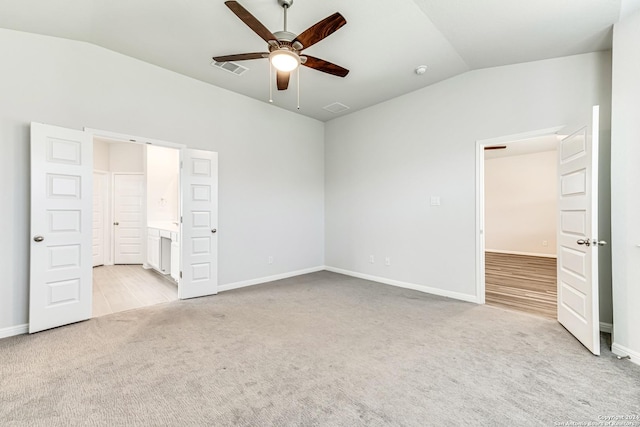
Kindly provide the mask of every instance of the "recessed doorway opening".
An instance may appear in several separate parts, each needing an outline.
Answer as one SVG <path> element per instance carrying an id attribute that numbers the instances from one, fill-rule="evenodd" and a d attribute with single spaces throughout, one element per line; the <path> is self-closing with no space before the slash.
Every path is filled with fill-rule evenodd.
<path id="1" fill-rule="evenodd" d="M 111 132 L 90 129 L 78 130 L 31 122 L 31 227 L 33 234 L 30 252 L 29 334 L 89 319 L 93 311 L 93 265 L 111 255 L 115 261 L 115 245 L 120 244 L 124 262 L 129 263 L 141 262 L 153 267 L 155 261 L 160 273 L 168 264 L 171 277 L 178 281 L 178 298 L 184 299 L 216 294 L 218 289 L 217 275 L 218 211 L 218 152 L 190 149 L 184 145 L 138 138 Z M 94 203 L 100 203 L 101 198 L 94 199 L 93 177 L 95 169 L 93 151 L 95 137 L 173 148 L 179 150 L 179 189 L 178 206 L 180 219 L 174 230 L 165 230 L 148 222 L 147 211 L 148 205 L 139 194 L 154 195 L 133 178 L 129 196 L 137 199 L 134 208 L 137 215 L 125 216 L 124 222 L 129 226 L 142 223 L 137 233 L 121 233 L 119 242 L 107 227 L 114 226 L 114 209 L 104 209 L 94 225 Z M 97 238 L 112 240 L 110 245 L 103 244 L 102 250 L 93 251 L 94 228 L 102 229 Z M 172 251 L 175 234 L 179 256 L 175 259 L 160 252 L 164 246 Z M 122 211 L 127 214 L 131 200 L 125 198 Z M 159 242 L 157 255 L 152 248 L 152 241 Z M 160 197 L 159 205 L 166 206 L 164 197 Z M 106 185 L 103 190 L 110 184 L 107 173 Z M 173 269 L 174 261 L 180 268 Z M 124 175 L 136 175 L 125 171 Z"/>
<path id="2" fill-rule="evenodd" d="M 554 134 L 484 147 L 484 246 L 485 302 L 489 305 L 520 311 L 553 319 L 557 319 L 557 241 L 557 148 L 559 137 Z"/>
<path id="3" fill-rule="evenodd" d="M 180 155 L 179 149 L 95 136 L 93 140 L 94 165 L 93 198 L 93 236 L 92 243 L 93 267 L 93 317 L 176 300 L 178 296 L 180 233 L 179 223 Z"/>

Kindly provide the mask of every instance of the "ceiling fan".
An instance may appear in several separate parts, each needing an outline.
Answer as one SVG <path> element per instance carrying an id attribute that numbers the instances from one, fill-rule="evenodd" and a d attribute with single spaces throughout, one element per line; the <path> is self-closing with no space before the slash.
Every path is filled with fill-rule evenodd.
<path id="1" fill-rule="evenodd" d="M 308 55 L 301 55 L 302 50 L 306 49 L 332 34 L 346 24 L 346 20 L 341 14 L 337 12 L 315 24 L 298 35 L 287 31 L 287 10 L 293 5 L 293 0 L 277 0 L 278 4 L 284 9 L 284 30 L 273 33 L 270 31 L 248 11 L 236 1 L 226 1 L 225 5 L 241 20 L 268 44 L 268 52 L 247 53 L 212 57 L 216 62 L 225 62 L 268 58 L 276 70 L 277 90 L 284 90 L 288 88 L 291 72 L 295 70 L 301 65 L 326 73 L 344 78 L 348 74 L 349 70 L 327 61 Z"/>

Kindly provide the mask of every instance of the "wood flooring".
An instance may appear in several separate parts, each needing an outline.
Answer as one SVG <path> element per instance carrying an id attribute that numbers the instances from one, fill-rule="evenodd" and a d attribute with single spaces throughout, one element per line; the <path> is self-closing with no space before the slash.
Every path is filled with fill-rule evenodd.
<path id="1" fill-rule="evenodd" d="M 150 269 L 145 269 L 140 265 L 114 265 L 112 266 L 101 266 L 93 268 L 93 317 L 114 313 L 170 301 L 177 300 L 178 296 L 177 284 L 168 278 Z"/>
<path id="2" fill-rule="evenodd" d="M 521 311 L 554 319 L 557 319 L 557 284 L 556 259 L 552 258 L 485 252 L 485 291 L 486 304 Z"/>

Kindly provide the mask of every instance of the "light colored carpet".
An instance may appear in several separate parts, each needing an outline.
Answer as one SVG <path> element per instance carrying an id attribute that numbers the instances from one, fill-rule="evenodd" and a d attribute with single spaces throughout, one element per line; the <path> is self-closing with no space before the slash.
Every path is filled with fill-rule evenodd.
<path id="1" fill-rule="evenodd" d="M 326 272 L 321 272 L 193 300 L 173 302 L 106 316 L 30 336 L 20 336 L 0 340 L 0 426 L 65 426 L 69 425 L 282 426 L 482 425 L 491 426 L 553 425 L 557 422 L 598 422 L 602 416 L 640 414 L 640 367 L 617 359 L 606 350 L 600 358 L 591 355 L 555 321 L 429 295 Z"/>

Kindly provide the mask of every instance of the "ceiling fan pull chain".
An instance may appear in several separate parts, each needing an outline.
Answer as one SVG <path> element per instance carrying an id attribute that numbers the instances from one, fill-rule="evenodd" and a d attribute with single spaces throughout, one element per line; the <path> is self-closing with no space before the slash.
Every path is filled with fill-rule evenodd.
<path id="1" fill-rule="evenodd" d="M 297 79 L 296 77 L 297 83 L 297 108 L 299 111 L 300 107 L 300 67 L 298 67 L 297 70 Z"/>
<path id="2" fill-rule="evenodd" d="M 272 74 L 272 67 L 273 69 L 271 62 L 269 61 L 269 102 L 272 103 L 273 103 L 272 92 L 272 79 L 273 81 Z"/>

